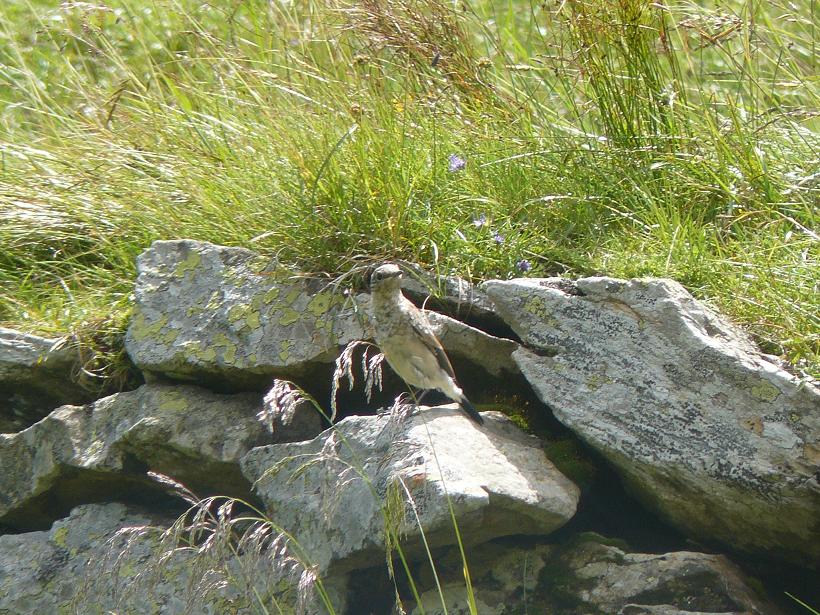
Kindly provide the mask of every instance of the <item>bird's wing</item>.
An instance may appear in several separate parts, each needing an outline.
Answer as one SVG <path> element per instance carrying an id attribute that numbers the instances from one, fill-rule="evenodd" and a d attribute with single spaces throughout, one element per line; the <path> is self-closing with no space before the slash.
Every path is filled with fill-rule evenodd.
<path id="1" fill-rule="evenodd" d="M 433 332 L 426 318 L 421 310 L 412 313 L 411 323 L 414 328 L 417 331 L 419 338 L 429 350 L 433 352 L 440 367 L 455 381 L 455 374 L 452 366 L 441 344 Z"/>

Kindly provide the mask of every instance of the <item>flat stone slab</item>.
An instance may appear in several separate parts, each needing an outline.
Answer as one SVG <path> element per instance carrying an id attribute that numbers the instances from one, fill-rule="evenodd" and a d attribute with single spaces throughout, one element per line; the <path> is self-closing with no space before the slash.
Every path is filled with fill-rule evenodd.
<path id="1" fill-rule="evenodd" d="M 376 565 L 385 558 L 385 525 L 401 536 L 404 551 L 414 557 L 421 554 L 420 527 L 431 547 L 455 543 L 450 504 L 463 542 L 471 544 L 513 534 L 548 534 L 566 523 L 575 513 L 580 491 L 553 466 L 543 452 L 537 439 L 526 435 L 499 412 L 485 412 L 486 425 L 479 429 L 455 404 L 422 409 L 409 417 L 390 415 L 348 417 L 310 442 L 271 445 L 254 449 L 242 459 L 242 469 L 265 504 L 268 512 L 292 537 L 318 571 L 347 571 Z"/>
<path id="2" fill-rule="evenodd" d="M 134 391 L 112 395 L 86 406 L 63 406 L 24 431 L 0 436 L 0 523 L 19 528 L 37 528 L 45 526 L 76 504 L 109 499 L 128 498 L 156 487 L 144 474 L 148 469 L 167 475 L 191 488 L 201 496 L 213 494 L 248 496 L 250 486 L 238 470 L 238 459 L 255 446 L 272 440 L 256 414 L 262 407 L 262 400 L 255 394 L 220 395 L 193 386 L 145 385 Z"/>
<path id="3" fill-rule="evenodd" d="M 643 503 L 699 540 L 718 540 L 734 548 L 812 565 L 820 561 L 820 484 L 820 394 L 815 386 L 784 371 L 771 357 L 761 354 L 747 336 L 690 296 L 679 284 L 668 280 L 621 280 L 595 277 L 573 281 L 555 278 L 487 282 L 482 286 L 498 311 L 526 345 L 513 355 L 525 377 L 559 420 L 610 460 Z"/>

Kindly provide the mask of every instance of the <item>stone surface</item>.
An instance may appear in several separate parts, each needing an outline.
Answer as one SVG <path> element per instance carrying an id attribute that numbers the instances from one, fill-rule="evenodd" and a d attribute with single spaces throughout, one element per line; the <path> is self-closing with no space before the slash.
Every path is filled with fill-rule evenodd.
<path id="1" fill-rule="evenodd" d="M 461 278 L 454 276 L 437 276 L 426 271 L 420 267 L 406 264 L 402 264 L 405 274 L 402 280 L 402 289 L 410 299 L 419 304 L 428 300 L 433 303 L 445 307 L 447 312 L 455 315 L 461 319 L 472 320 L 476 319 L 487 322 L 491 322 L 497 320 L 492 303 L 481 288 L 476 286 Z"/>
<path id="2" fill-rule="evenodd" d="M 190 615 L 222 615 L 226 613 L 249 615 L 261 612 L 260 601 L 271 612 L 294 615 L 298 601 L 299 568 L 284 567 L 291 574 L 284 574 L 266 551 L 259 555 L 251 553 L 235 558 L 216 557 L 206 549 L 169 549 L 174 543 L 162 540 L 162 532 L 174 519 L 117 503 L 76 507 L 69 517 L 56 522 L 49 531 L 0 536 L 0 615 L 62 614 L 87 615 L 115 612 L 132 615 Z M 342 579 L 326 585 L 340 613 L 344 607 Z M 305 613 L 310 615 L 327 613 L 310 595 Z"/>
<path id="3" fill-rule="evenodd" d="M 740 570 L 724 556 L 684 551 L 660 554 L 629 553 L 615 545 L 607 544 L 599 536 L 586 534 L 579 537 L 554 555 L 542 576 L 543 585 L 541 590 L 559 605 L 576 603 L 566 613 L 634 613 L 647 612 L 676 613 L 735 613 L 739 615 L 773 615 L 780 612 L 764 599 L 757 597 L 747 584 Z"/>
<path id="4" fill-rule="evenodd" d="M 412 558 L 420 553 L 420 526 L 431 546 L 451 544 L 455 541 L 448 501 L 449 496 L 463 542 L 470 544 L 512 534 L 547 534 L 566 523 L 575 512 L 579 495 L 577 488 L 554 468 L 540 449 L 538 440 L 526 435 L 499 413 L 485 413 L 486 424 L 482 430 L 453 405 L 422 409 L 407 418 L 398 413 L 369 417 L 348 417 L 310 442 L 258 447 L 242 459 L 242 468 L 272 517 L 291 533 L 320 573 L 330 570 L 343 572 L 376 564 L 385 554 L 385 525 L 401 533 L 403 548 Z"/>
<path id="5" fill-rule="evenodd" d="M 156 242 L 138 258 L 138 276 L 135 293 L 135 314 L 126 338 L 126 347 L 134 363 L 142 370 L 184 380 L 204 380 L 237 388 L 265 386 L 272 377 L 297 378 L 311 374 L 317 367 L 330 365 L 349 341 L 372 338 L 369 327 L 369 295 L 361 294 L 350 298 L 329 286 L 327 280 L 293 277 L 292 272 L 276 268 L 270 261 L 248 250 L 186 240 Z M 493 336 L 443 315 L 430 316 L 441 333 L 445 349 L 455 357 L 482 364 L 491 375 L 519 371 L 510 356 L 515 344 Z"/>
<path id="6" fill-rule="evenodd" d="M 657 555 L 626 552 L 596 535 L 586 534 L 564 546 L 537 544 L 524 547 L 496 542 L 482 545 L 468 551 L 467 556 L 477 609 L 481 615 L 516 615 L 520 613 L 548 613 L 552 615 L 635 615 L 639 613 L 737 615 L 772 615 L 779 612 L 771 604 L 751 591 L 739 569 L 722 556 L 690 552 L 676 552 Z M 462 570 L 462 560 L 456 548 L 436 561 L 448 614 L 466 615 L 470 613 Z M 423 589 L 420 605 L 411 605 L 411 615 L 440 615 L 445 612 L 430 573 L 417 579 Z"/>
<path id="7" fill-rule="evenodd" d="M 678 283 L 665 280 L 618 280 L 607 278 L 588 278 L 573 282 L 563 279 L 494 281 L 482 285 L 499 312 L 531 350 L 518 349 L 513 356 L 541 399 L 554 409 L 555 416 L 611 461 L 639 497 L 649 507 L 699 540 L 720 540 L 730 547 L 810 564 L 820 562 L 820 484 L 820 396 L 816 388 L 795 378 L 756 350 L 750 339 L 692 298 Z"/>
<path id="8" fill-rule="evenodd" d="M 65 338 L 46 338 L 0 327 L 0 433 L 10 433 L 19 431 L 39 420 L 58 406 L 70 403 L 83 403 L 91 399 L 91 394 L 76 383 L 73 374 L 78 368 L 76 354 L 65 343 Z"/>
<path id="9" fill-rule="evenodd" d="M 250 487 L 239 472 L 238 459 L 254 446 L 271 441 L 263 425 L 256 416 L 262 401 L 254 394 L 220 395 L 191 386 L 146 385 L 135 391 L 116 394 L 86 406 L 66 406 L 53 411 L 48 417 L 19 433 L 0 436 L 0 523 L 22 528 L 41 528 L 67 512 L 71 506 L 81 503 L 133 496 L 151 489 L 154 483 L 144 475 L 147 469 L 173 477 L 201 495 L 217 493 L 247 497 Z"/>
<path id="10" fill-rule="evenodd" d="M 511 354 L 520 346 L 516 342 L 506 339 L 496 337 L 437 312 L 427 311 L 425 313 L 433 331 L 447 351 L 449 357 L 453 359 L 464 359 L 478 366 L 494 377 L 501 378 L 513 374 L 519 374 L 520 371 Z"/>
<path id="11" fill-rule="evenodd" d="M 126 347 L 134 363 L 141 369 L 180 379 L 207 379 L 212 382 L 227 382 L 236 387 L 265 384 L 274 376 L 290 377 L 303 373 L 317 362 L 331 363 L 345 343 L 363 337 L 361 318 L 343 295 L 327 289 L 327 281 L 290 277 L 290 272 L 282 270 L 251 251 L 186 240 L 154 242 L 137 260 L 138 276 L 135 293 L 135 313 L 126 337 Z"/>

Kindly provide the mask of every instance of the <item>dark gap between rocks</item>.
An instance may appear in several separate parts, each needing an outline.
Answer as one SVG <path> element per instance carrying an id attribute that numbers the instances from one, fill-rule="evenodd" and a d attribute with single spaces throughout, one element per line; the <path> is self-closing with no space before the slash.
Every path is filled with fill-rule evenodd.
<path id="1" fill-rule="evenodd" d="M 418 307 L 441 313 L 495 337 L 508 339 L 521 343 L 520 338 L 514 331 L 501 317 L 494 314 L 477 308 L 468 302 L 458 303 L 452 300 L 439 298 L 432 296 L 422 295 L 405 290 L 403 294 Z"/>
<path id="2" fill-rule="evenodd" d="M 168 493 L 166 489 L 143 475 L 126 475 L 73 468 L 64 468 L 59 482 L 55 487 L 28 501 L 26 505 L 6 514 L 0 528 L 0 534 L 14 534 L 40 530 L 48 530 L 55 521 L 67 517 L 72 508 L 81 504 L 104 503 L 115 501 L 140 506 L 158 513 L 167 512 L 175 516 L 182 513 L 188 506 L 183 500 Z"/>

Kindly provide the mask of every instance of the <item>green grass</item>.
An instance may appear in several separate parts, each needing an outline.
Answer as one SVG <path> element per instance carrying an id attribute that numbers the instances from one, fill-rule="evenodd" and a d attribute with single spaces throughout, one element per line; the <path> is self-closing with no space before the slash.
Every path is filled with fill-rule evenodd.
<path id="1" fill-rule="evenodd" d="M 191 0 L 110 0 L 106 7 L 31 0 L 7 0 L 0 5 L 0 323 L 34 331 L 122 331 L 135 276 L 134 259 L 152 240 L 184 237 L 248 247 L 309 270 L 338 274 L 365 260 L 400 258 L 476 280 L 517 275 L 516 263 L 526 258 L 533 266 L 527 275 L 670 276 L 750 330 L 765 351 L 783 356 L 804 374 L 820 375 L 817 208 L 820 180 L 816 0 L 652 3 L 640 0 L 571 0 L 561 3 L 478 0 L 467 5 L 428 0 L 271 3 L 265 0 L 209 4 Z M 463 171 L 447 170 L 451 153 L 468 161 Z"/>

